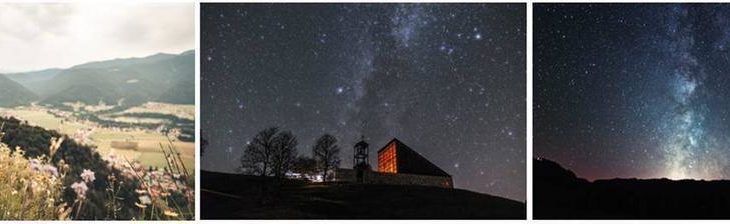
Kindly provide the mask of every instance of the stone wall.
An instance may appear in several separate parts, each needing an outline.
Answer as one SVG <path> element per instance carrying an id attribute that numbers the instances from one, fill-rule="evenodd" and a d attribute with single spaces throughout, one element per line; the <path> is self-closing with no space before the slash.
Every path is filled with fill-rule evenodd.
<path id="1" fill-rule="evenodd" d="M 363 178 L 363 183 L 368 184 L 379 184 L 402 185 L 411 185 L 432 186 L 448 188 L 453 188 L 453 181 L 451 177 L 433 176 L 413 174 L 393 173 L 385 173 L 369 171 L 365 171 Z M 336 172 L 334 177 L 336 181 L 351 182 L 356 182 L 356 172 L 352 169 L 338 169 Z"/>

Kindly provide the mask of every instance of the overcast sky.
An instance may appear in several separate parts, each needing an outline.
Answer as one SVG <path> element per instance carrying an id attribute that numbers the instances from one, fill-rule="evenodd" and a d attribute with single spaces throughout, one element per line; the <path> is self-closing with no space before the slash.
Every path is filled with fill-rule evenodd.
<path id="1" fill-rule="evenodd" d="M 159 52 L 177 53 L 194 48 L 194 5 L 190 3 L 115 3 L 0 3 L 0 56 L 0 72 L 21 72 L 51 68 L 65 68 L 85 62 L 119 58 L 148 56 Z"/>

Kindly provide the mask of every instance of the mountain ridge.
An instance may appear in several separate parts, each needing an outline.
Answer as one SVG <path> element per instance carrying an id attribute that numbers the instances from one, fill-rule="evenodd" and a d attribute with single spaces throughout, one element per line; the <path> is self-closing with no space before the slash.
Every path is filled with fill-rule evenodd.
<path id="1" fill-rule="evenodd" d="M 65 69 L 49 69 L 32 72 L 7 74 L 5 76 L 31 91 L 42 104 L 48 104 L 57 105 L 66 102 L 82 102 L 86 104 L 96 104 L 102 101 L 108 105 L 131 106 L 152 101 L 183 104 L 194 104 L 194 50 L 188 50 L 178 54 L 158 53 L 143 57 L 122 58 L 109 60 L 88 62 Z M 83 90 L 88 87 L 88 91 Z"/>

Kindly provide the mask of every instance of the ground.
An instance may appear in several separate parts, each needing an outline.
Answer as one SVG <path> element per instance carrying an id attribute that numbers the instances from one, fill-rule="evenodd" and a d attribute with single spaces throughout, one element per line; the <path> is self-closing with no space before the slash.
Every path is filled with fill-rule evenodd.
<path id="1" fill-rule="evenodd" d="M 290 180 L 283 181 L 281 188 L 267 187 L 268 191 L 277 193 L 269 193 L 270 197 L 261 197 L 261 183 L 266 182 L 268 186 L 275 186 L 273 179 L 234 174 L 227 174 L 201 171 L 201 211 L 202 219 L 524 219 L 526 212 L 525 203 L 465 190 L 422 186 L 378 185 L 368 185 L 345 183 L 335 183 L 321 184 Z"/>

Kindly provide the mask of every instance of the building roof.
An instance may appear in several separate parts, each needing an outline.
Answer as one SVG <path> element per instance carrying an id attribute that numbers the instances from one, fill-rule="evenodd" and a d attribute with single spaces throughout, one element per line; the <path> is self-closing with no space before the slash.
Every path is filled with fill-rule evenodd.
<path id="1" fill-rule="evenodd" d="M 386 144 L 380 149 L 378 151 L 378 155 L 391 144 L 396 144 L 396 165 L 397 173 L 402 173 L 426 175 L 437 176 L 452 177 L 448 173 L 444 171 L 434 164 L 429 161 L 423 156 L 417 152 L 406 145 L 396 138 L 394 138 Z"/>

